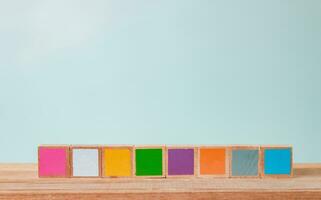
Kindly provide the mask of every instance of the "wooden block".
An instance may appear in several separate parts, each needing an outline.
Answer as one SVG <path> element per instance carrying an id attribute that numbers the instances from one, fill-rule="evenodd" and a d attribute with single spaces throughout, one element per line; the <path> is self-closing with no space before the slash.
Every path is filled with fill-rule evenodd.
<path id="1" fill-rule="evenodd" d="M 105 177 L 133 177 L 134 173 L 134 169 L 133 164 L 134 166 L 133 155 L 133 146 L 103 146 L 102 148 L 101 146 L 102 164 L 102 176 Z"/>
<path id="2" fill-rule="evenodd" d="M 157 177 L 165 177 L 165 146 L 159 145 L 161 146 L 134 146 L 134 158 L 135 166 L 134 164 L 135 172 L 135 177 L 144 177 L 142 178 L 150 177 L 148 178 Z"/>
<path id="3" fill-rule="evenodd" d="M 96 146 L 71 146 L 70 148 L 71 170 L 71 177 L 100 177 L 101 175 L 101 151 L 100 147 Z"/>
<path id="4" fill-rule="evenodd" d="M 193 177 L 197 175 L 198 167 L 197 156 L 198 158 L 198 148 L 197 148 L 193 146 L 167 146 L 166 149 L 166 177 Z"/>
<path id="5" fill-rule="evenodd" d="M 242 177 L 246 178 L 255 177 L 260 177 L 261 166 L 260 161 L 260 150 L 259 146 L 232 146 L 231 148 L 230 165 L 230 177 L 238 177 L 242 178 Z"/>
<path id="6" fill-rule="evenodd" d="M 292 147 L 290 146 L 261 146 L 261 161 L 262 165 L 261 172 L 262 177 L 277 177 L 275 178 L 282 177 L 292 177 L 293 175 L 293 158 Z"/>
<path id="7" fill-rule="evenodd" d="M 40 145 L 38 148 L 38 176 L 42 178 L 45 177 L 61 177 L 65 178 L 70 176 L 69 146 L 67 145 Z"/>
<path id="8" fill-rule="evenodd" d="M 203 177 L 229 177 L 229 171 L 230 157 L 229 159 L 230 153 L 230 147 L 224 146 L 200 146 L 198 150 L 198 176 Z"/>

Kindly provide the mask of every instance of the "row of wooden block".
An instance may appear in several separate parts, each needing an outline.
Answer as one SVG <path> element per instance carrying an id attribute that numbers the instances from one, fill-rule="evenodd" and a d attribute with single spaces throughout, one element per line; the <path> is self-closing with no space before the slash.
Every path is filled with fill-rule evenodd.
<path id="1" fill-rule="evenodd" d="M 39 177 L 291 177 L 293 173 L 292 167 L 293 159 L 292 146 L 195 146 L 129 146 L 131 145 L 117 146 L 110 145 L 104 146 L 100 145 L 95 146 L 53 145 L 42 145 L 38 147 L 38 171 Z"/>

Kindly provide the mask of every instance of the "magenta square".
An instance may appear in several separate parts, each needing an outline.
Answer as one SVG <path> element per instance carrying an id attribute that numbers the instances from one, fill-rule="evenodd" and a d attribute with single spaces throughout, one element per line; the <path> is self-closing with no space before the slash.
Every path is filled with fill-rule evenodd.
<path id="1" fill-rule="evenodd" d="M 68 175 L 68 148 L 66 147 L 39 147 L 38 154 L 39 152 L 38 165 L 38 171 L 39 177 L 67 177 Z"/>
<path id="2" fill-rule="evenodd" d="M 194 175 L 194 149 L 168 149 L 168 175 Z"/>

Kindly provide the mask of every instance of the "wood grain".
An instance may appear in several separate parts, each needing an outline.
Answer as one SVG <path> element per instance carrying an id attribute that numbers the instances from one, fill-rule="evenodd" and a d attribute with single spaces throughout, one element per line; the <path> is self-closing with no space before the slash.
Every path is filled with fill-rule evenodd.
<path id="1" fill-rule="evenodd" d="M 129 199 L 133 200 L 148 199 L 198 199 L 202 200 L 213 199 L 309 199 L 321 199 L 321 164 L 300 164 L 294 165 L 294 174 L 293 178 L 270 178 L 266 179 L 250 178 L 215 178 L 211 179 L 207 178 L 192 178 L 170 179 L 158 178 L 160 179 L 141 179 L 129 178 L 125 179 L 109 178 L 37 178 L 37 164 L 0 164 L 0 199 L 10 199 L 17 200 L 21 199 L 32 200 L 49 199 L 54 200 L 58 199 L 65 200 L 71 200 L 75 199 L 79 200 L 88 199 L 98 200 L 107 199 Z"/>

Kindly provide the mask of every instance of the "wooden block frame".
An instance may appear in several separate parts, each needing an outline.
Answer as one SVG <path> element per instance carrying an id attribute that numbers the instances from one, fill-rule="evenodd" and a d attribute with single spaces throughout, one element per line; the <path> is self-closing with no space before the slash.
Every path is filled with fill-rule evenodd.
<path id="1" fill-rule="evenodd" d="M 165 145 L 138 145 L 133 147 L 133 163 L 134 177 L 137 178 L 143 178 L 141 179 L 148 178 L 165 178 L 166 176 L 166 158 Z M 160 176 L 137 176 L 136 173 L 136 149 L 162 149 L 162 175 Z"/>
<path id="2" fill-rule="evenodd" d="M 190 145 L 192 146 L 185 145 L 187 146 L 166 146 L 166 152 L 165 150 L 166 158 L 166 162 L 165 160 L 166 168 L 166 178 L 184 178 L 197 177 L 198 171 L 198 147 L 194 146 Z M 193 175 L 169 175 L 168 172 L 168 150 L 172 150 L 170 149 L 193 149 L 194 151 L 194 171 Z"/>
<path id="3" fill-rule="evenodd" d="M 71 146 L 70 147 L 70 177 L 75 178 L 97 178 L 102 177 L 101 156 L 101 147 L 97 145 L 98 146 L 92 145 L 73 145 Z M 76 149 L 97 149 L 98 151 L 98 162 L 99 172 L 98 176 L 74 176 L 73 173 L 73 150 Z"/>
<path id="4" fill-rule="evenodd" d="M 68 145 L 39 145 L 38 148 L 38 177 L 41 178 L 69 178 L 71 175 L 70 155 L 70 146 Z M 43 176 L 39 174 L 40 168 L 40 148 L 65 148 L 66 152 L 67 161 L 66 166 L 66 176 Z"/>
<path id="5" fill-rule="evenodd" d="M 260 150 L 260 146 L 254 145 L 235 145 L 230 147 L 229 164 L 229 172 L 230 178 L 260 178 L 261 169 L 262 165 L 261 164 L 261 160 L 260 156 L 261 156 Z M 233 176 L 232 170 L 233 162 L 232 164 L 233 154 L 233 150 L 258 150 L 258 170 L 257 172 L 258 174 L 254 176 L 245 176 L 247 175 L 241 176 Z"/>
<path id="6" fill-rule="evenodd" d="M 130 178 L 134 177 L 135 172 L 135 168 L 134 151 L 134 146 L 132 145 L 107 145 L 105 146 L 101 146 L 101 176 L 104 178 Z M 106 176 L 104 175 L 105 167 L 105 163 L 103 162 L 104 154 L 104 150 L 107 149 L 127 149 L 129 150 L 131 155 L 130 154 L 131 164 L 131 175 L 129 176 Z"/>
<path id="7" fill-rule="evenodd" d="M 199 146 L 198 149 L 198 160 L 197 158 L 198 164 L 198 171 L 197 175 L 198 177 L 209 178 L 226 178 L 230 177 L 230 165 L 231 147 L 229 146 L 211 146 L 207 145 L 209 146 Z M 225 149 L 225 174 L 220 175 L 210 174 L 204 174 L 202 175 L 200 171 L 201 169 L 201 149 Z"/>
<path id="8" fill-rule="evenodd" d="M 283 145 L 285 146 L 279 145 L 264 145 L 262 146 L 261 147 L 260 155 L 261 163 L 261 177 L 264 178 L 286 178 L 293 177 L 293 149 L 291 145 Z M 283 174 L 277 175 L 268 175 L 264 173 L 264 151 L 267 149 L 290 149 L 291 151 L 291 170 L 290 175 Z"/>

